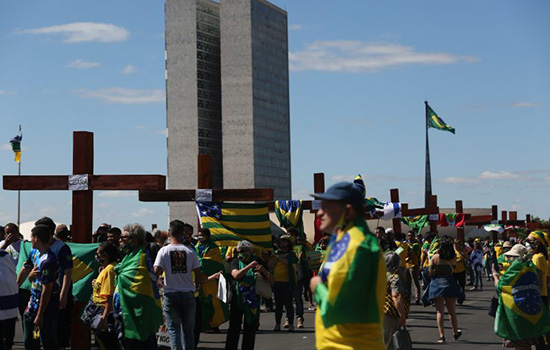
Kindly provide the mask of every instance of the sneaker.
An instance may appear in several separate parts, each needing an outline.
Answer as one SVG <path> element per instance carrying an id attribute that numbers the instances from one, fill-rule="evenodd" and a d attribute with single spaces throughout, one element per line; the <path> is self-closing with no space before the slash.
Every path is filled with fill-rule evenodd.
<path id="1" fill-rule="evenodd" d="M 289 323 L 288 319 L 285 319 L 285 321 L 283 325 L 283 329 L 284 327 L 285 329 L 289 327 Z"/>
<path id="2" fill-rule="evenodd" d="M 454 334 L 453 338 L 455 341 L 459 339 L 462 334 L 462 331 L 461 330 L 457 330 L 457 333 Z"/>
<path id="3" fill-rule="evenodd" d="M 279 326 L 278 324 L 274 327 L 273 331 L 278 332 L 282 331 L 281 330 L 280 324 Z"/>
<path id="4" fill-rule="evenodd" d="M 297 328 L 304 328 L 304 318 L 302 317 L 298 317 L 297 320 Z"/>
<path id="5" fill-rule="evenodd" d="M 294 325 L 290 324 L 288 326 L 288 332 L 294 332 Z"/>
<path id="6" fill-rule="evenodd" d="M 311 306 L 307 308 L 309 309 L 307 310 L 311 311 L 315 311 L 316 310 L 316 306 Z"/>
<path id="7" fill-rule="evenodd" d="M 437 343 L 442 344 L 446 342 L 445 339 L 445 337 L 439 337 L 441 338 L 437 339 Z"/>
<path id="8" fill-rule="evenodd" d="M 473 287 L 468 290 L 472 291 L 475 291 L 479 288 L 475 287 Z"/>

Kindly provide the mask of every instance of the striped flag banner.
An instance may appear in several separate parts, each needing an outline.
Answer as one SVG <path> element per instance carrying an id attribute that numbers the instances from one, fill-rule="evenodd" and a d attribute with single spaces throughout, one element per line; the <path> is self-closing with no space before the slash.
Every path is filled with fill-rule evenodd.
<path id="1" fill-rule="evenodd" d="M 196 207 L 201 223 L 201 227 L 210 229 L 212 239 L 216 242 L 218 246 L 236 246 L 239 241 L 246 240 L 250 241 L 257 249 L 272 249 L 272 236 L 269 217 L 269 212 L 267 204 L 245 204 L 210 202 L 200 202 L 196 201 Z"/>

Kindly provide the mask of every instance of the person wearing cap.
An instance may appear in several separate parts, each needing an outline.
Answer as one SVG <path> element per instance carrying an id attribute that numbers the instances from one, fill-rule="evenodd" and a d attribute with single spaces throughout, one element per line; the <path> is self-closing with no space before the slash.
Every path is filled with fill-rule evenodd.
<path id="1" fill-rule="evenodd" d="M 518 349 L 531 349 L 535 345 L 540 344 L 541 348 L 545 348 L 542 336 L 550 331 L 550 316 L 547 309 L 542 306 L 541 293 L 539 287 L 533 282 L 536 278 L 536 269 L 530 262 L 530 255 L 528 249 L 521 244 L 516 244 L 504 254 L 510 262 L 509 268 L 500 276 L 494 268 L 492 274 L 499 300 L 499 304 L 495 320 L 495 334 L 504 338 L 504 347 L 514 347 Z M 512 306 L 521 312 L 527 311 L 532 316 L 539 314 L 536 318 L 536 322 L 528 321 L 514 312 L 505 311 Z M 502 295 L 506 295 L 506 300 Z"/>
<path id="2" fill-rule="evenodd" d="M 510 265 L 510 263 L 508 257 L 504 254 L 511 250 L 513 246 L 513 244 L 509 241 L 505 241 L 502 245 L 501 250 L 501 254 L 497 259 L 497 264 L 499 268 L 499 272 L 501 276 L 502 275 Z"/>
<path id="3" fill-rule="evenodd" d="M 315 318 L 316 344 L 317 349 L 348 350 L 355 349 L 384 350 L 383 335 L 383 313 L 386 290 L 386 271 L 382 252 L 375 236 L 370 232 L 364 219 L 365 209 L 365 198 L 360 186 L 347 182 L 341 182 L 332 186 L 324 193 L 311 194 L 314 198 L 322 200 L 320 209 L 317 214 L 320 219 L 320 227 L 322 231 L 332 234 L 323 264 L 320 269 L 319 274 L 311 279 L 310 287 L 318 305 Z"/>
<path id="4" fill-rule="evenodd" d="M 548 271 L 549 267 L 548 260 L 548 252 L 547 248 L 550 242 L 548 240 L 548 234 L 542 231 L 533 231 L 527 236 L 527 241 L 533 250 L 532 263 L 536 267 L 542 299 L 545 305 L 548 306 Z"/>

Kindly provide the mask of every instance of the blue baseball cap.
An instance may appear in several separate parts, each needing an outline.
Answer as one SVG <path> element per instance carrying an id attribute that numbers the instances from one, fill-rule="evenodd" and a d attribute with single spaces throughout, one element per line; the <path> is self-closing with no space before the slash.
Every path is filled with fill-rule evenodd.
<path id="1" fill-rule="evenodd" d="M 336 201 L 341 201 L 347 204 L 350 204 L 354 206 L 365 206 L 365 199 L 361 188 L 355 184 L 350 182 L 339 182 L 330 187 L 325 193 L 314 193 L 310 195 L 316 199 Z"/>

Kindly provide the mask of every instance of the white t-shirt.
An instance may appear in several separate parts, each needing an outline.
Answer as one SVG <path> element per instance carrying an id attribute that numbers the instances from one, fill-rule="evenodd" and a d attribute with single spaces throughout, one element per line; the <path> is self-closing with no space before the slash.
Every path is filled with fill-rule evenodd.
<path id="1" fill-rule="evenodd" d="M 7 251 L 15 265 L 17 267 L 19 255 L 21 243 L 22 241 L 23 240 L 19 239 L 4 249 Z M 0 247 L 4 244 L 5 240 L 1 240 L 3 241 L 0 241 Z"/>
<path id="2" fill-rule="evenodd" d="M 195 292 L 195 285 L 194 285 L 191 273 L 195 268 L 200 268 L 200 263 L 195 251 L 181 244 L 170 244 L 170 245 L 162 247 L 157 254 L 154 266 L 159 266 L 165 271 L 164 290 L 165 293 L 176 292 Z"/>

